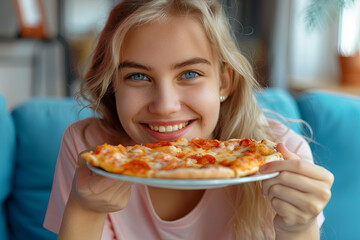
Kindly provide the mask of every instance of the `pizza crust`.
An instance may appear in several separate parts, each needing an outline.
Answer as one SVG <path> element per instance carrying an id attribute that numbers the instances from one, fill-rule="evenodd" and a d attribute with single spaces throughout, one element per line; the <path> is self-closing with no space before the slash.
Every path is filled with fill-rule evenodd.
<path id="1" fill-rule="evenodd" d="M 234 169 L 235 173 L 235 177 L 242 177 L 254 174 L 257 172 L 258 172 L 259 168 L 258 166 L 254 167 L 252 169 L 246 170 Z"/>
<path id="2" fill-rule="evenodd" d="M 263 163 L 259 165 L 251 167 L 248 168 L 250 169 L 244 169 L 242 165 L 238 168 L 234 167 L 233 169 L 235 172 L 235 177 L 242 177 L 252 175 L 258 172 L 260 167 L 265 164 L 270 162 L 275 161 L 284 160 L 282 156 L 279 152 L 277 152 L 269 156 L 264 156 L 264 160 L 265 159 Z"/>

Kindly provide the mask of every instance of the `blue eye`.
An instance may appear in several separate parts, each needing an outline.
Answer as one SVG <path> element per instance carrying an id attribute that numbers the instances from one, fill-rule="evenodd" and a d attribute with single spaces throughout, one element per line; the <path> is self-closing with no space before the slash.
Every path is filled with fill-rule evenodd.
<path id="1" fill-rule="evenodd" d="M 199 76 L 200 75 L 195 72 L 187 72 L 183 74 L 182 77 L 182 78 L 186 79 L 190 79 L 195 78 Z"/>
<path id="2" fill-rule="evenodd" d="M 138 73 L 134 74 L 128 77 L 130 79 L 132 79 L 138 81 L 146 80 L 146 81 L 150 80 L 143 74 Z"/>

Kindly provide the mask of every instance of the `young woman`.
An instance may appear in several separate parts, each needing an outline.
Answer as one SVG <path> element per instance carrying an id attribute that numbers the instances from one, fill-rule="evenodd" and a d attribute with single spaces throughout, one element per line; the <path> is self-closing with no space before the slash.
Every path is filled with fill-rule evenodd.
<path id="1" fill-rule="evenodd" d="M 254 89 L 258 88 L 249 63 L 239 51 L 231 34 L 228 22 L 219 3 L 211 0 L 122 0 L 111 12 L 93 55 L 91 65 L 82 83 L 81 94 L 101 117 L 82 120 L 70 126 L 64 134 L 55 174 L 54 183 L 44 226 L 50 230 L 59 233 L 59 239 L 246 239 L 319 239 L 319 228 L 323 220 L 322 211 L 329 199 L 333 176 L 325 169 L 312 163 L 311 151 L 305 140 L 281 124 L 265 118 L 254 97 Z M 220 139 L 241 138 L 269 139 L 279 142 L 278 148 L 287 160 L 266 164 L 261 169 L 262 173 L 281 172 L 277 177 L 264 181 L 217 189 L 181 190 L 158 188 L 111 179 L 92 173 L 78 156 L 82 151 L 103 143 L 130 145 L 167 140 L 174 140 L 179 137 L 191 138 L 195 137 Z"/>

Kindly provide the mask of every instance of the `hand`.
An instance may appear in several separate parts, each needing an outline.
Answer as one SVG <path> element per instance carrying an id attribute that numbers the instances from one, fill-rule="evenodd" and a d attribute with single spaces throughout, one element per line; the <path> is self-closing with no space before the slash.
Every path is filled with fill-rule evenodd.
<path id="1" fill-rule="evenodd" d="M 276 232 L 300 233 L 314 227 L 310 225 L 316 224 L 316 218 L 324 208 L 328 202 L 331 196 L 331 187 L 333 183 L 334 177 L 329 171 L 317 165 L 301 160 L 299 156 L 291 152 L 280 142 L 276 148 L 284 155 L 284 161 L 276 161 L 265 164 L 260 169 L 261 173 L 281 172 L 277 177 L 262 182 L 262 191 L 264 195 L 268 195 L 270 202 L 276 213 L 274 220 L 274 227 Z"/>
<path id="2" fill-rule="evenodd" d="M 87 208 L 92 211 L 105 213 L 117 211 L 124 209 L 127 205 L 130 197 L 132 183 L 124 181 L 108 178 L 97 174 L 91 171 L 86 165 L 86 161 L 79 156 L 78 162 L 78 166 L 73 182 L 71 196 L 77 200 L 82 206 Z"/>

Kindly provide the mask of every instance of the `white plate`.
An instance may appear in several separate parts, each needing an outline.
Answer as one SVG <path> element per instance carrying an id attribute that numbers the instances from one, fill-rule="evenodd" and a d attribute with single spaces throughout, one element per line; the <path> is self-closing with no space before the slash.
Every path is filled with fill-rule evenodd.
<path id="1" fill-rule="evenodd" d="M 175 189 L 201 189 L 218 188 L 233 185 L 269 179 L 278 176 L 279 172 L 268 174 L 258 174 L 245 177 L 224 179 L 165 179 L 149 178 L 135 177 L 124 175 L 112 173 L 106 171 L 100 168 L 94 167 L 87 162 L 88 167 L 94 172 L 100 175 L 116 179 L 138 183 L 156 187 Z"/>

